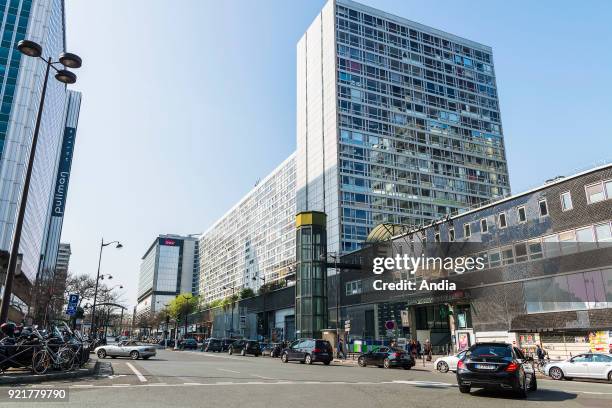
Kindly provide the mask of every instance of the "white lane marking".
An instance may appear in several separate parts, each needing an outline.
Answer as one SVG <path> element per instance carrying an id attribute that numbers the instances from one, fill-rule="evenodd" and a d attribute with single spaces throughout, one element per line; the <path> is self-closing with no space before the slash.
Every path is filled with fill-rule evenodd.
<path id="1" fill-rule="evenodd" d="M 76 384 L 71 387 L 93 387 L 93 384 Z"/>
<path id="2" fill-rule="evenodd" d="M 146 382 L 148 381 L 131 363 L 127 362 L 126 364 L 135 374 L 141 382 Z"/>
<path id="3" fill-rule="evenodd" d="M 240 374 L 240 372 L 239 371 L 231 370 L 227 369 L 217 368 L 217 370 L 227 372 L 238 374 Z"/>
<path id="4" fill-rule="evenodd" d="M 249 374 L 252 376 L 263 379 L 270 380 L 277 380 L 274 378 L 268 377 L 255 374 Z"/>
<path id="5" fill-rule="evenodd" d="M 183 385 L 195 386 L 200 385 L 205 385 L 201 383 L 185 382 L 187 383 L 183 383 Z"/>

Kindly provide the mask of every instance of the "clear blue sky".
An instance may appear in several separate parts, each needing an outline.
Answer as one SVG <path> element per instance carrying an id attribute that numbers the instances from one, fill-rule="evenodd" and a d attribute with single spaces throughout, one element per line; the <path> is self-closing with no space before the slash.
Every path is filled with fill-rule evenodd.
<path id="1" fill-rule="evenodd" d="M 62 240 L 72 243 L 71 272 L 95 274 L 100 237 L 123 240 L 123 250 L 106 249 L 102 270 L 113 275 L 126 287 L 124 299 L 135 305 L 140 258 L 158 233 L 202 233 L 263 177 L 295 149 L 295 44 L 324 4 L 323 0 L 280 1 L 154 0 L 66 0 L 68 50 L 80 54 L 84 62 L 76 88 L 84 93 Z M 369 5 L 493 47 L 512 189 L 515 193 L 540 184 L 546 179 L 612 159 L 612 82 L 612 1 L 469 1 L 363 0 Z"/>

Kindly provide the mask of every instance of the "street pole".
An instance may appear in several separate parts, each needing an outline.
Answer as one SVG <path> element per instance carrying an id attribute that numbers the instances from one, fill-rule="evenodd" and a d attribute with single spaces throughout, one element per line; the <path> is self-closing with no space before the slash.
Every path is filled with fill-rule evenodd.
<path id="1" fill-rule="evenodd" d="M 43 85 L 37 115 L 30 151 L 18 212 L 14 230 L 9 261 L 4 287 L 4 292 L 0 309 L 0 323 L 4 323 L 8 321 L 8 315 L 19 249 L 30 184 L 39 134 L 43 110 L 47 87 L 49 74 L 52 62 L 50 57 L 46 60 L 46 67 Z"/>
<path id="2" fill-rule="evenodd" d="M 95 333 L 94 328 L 95 330 L 94 320 L 95 322 L 94 315 L 95 317 L 96 306 L 98 287 L 100 276 L 101 263 L 102 253 L 104 245 L 104 241 L 102 236 L 100 246 L 99 257 L 99 261 L 97 271 L 96 281 L 95 284 L 94 297 L 92 309 L 92 319 L 90 331 L 91 333 Z"/>
<path id="3" fill-rule="evenodd" d="M 122 326 L 123 318 L 124 308 L 121 308 L 120 322 L 119 327 L 119 336 L 120 338 L 123 334 L 122 333 Z"/>

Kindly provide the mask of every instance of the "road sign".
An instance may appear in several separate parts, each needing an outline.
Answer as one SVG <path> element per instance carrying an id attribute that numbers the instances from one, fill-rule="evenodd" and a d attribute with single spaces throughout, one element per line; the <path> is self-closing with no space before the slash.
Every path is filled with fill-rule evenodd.
<path id="1" fill-rule="evenodd" d="M 67 309 L 65 313 L 71 316 L 72 316 L 76 314 L 79 299 L 79 295 L 77 294 L 70 294 L 69 296 Z"/>
<path id="2" fill-rule="evenodd" d="M 395 322 L 393 320 L 389 320 L 385 322 L 385 328 L 388 330 L 393 330 L 395 327 Z"/>
<path id="3" fill-rule="evenodd" d="M 351 326 L 351 322 L 350 320 L 346 320 L 344 324 L 345 330 L 345 332 L 350 332 Z"/>

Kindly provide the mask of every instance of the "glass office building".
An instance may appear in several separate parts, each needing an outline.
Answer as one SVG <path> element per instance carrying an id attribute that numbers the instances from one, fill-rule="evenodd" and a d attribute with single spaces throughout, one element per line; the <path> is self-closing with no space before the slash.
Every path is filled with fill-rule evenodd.
<path id="1" fill-rule="evenodd" d="M 328 251 L 347 252 L 358 249 L 374 226 L 381 223 L 419 225 L 451 213 L 509 195 L 510 191 L 492 52 L 490 47 L 347 0 L 330 0 L 297 44 L 297 211 L 321 211 L 327 214 Z"/>
<path id="2" fill-rule="evenodd" d="M 160 235 L 153 242 L 143 257 L 140 269 L 138 292 L 138 303 L 136 309 L 137 316 L 154 313 L 162 309 L 180 293 L 192 293 L 194 275 L 198 275 L 197 258 L 197 238 L 191 236 L 169 235 Z"/>
<path id="3" fill-rule="evenodd" d="M 246 196 L 202 235 L 199 240 L 200 260 L 200 288 L 199 292 L 202 302 L 206 303 L 229 296 L 233 290 L 236 294 L 243 288 L 258 289 L 263 283 L 270 284 L 292 273 L 291 267 L 295 261 L 295 154 L 293 154 L 256 185 Z"/>
<path id="4" fill-rule="evenodd" d="M 26 38 L 41 44 L 43 48 L 43 55 L 56 57 L 65 50 L 64 0 L 1 0 L 0 5 L 0 157 L 0 250 L 10 250 L 16 216 L 32 139 L 44 79 L 45 65 L 38 59 L 21 57 L 16 45 L 19 40 Z M 49 226 L 53 193 L 65 126 L 67 95 L 66 86 L 51 77 L 48 85 L 30 188 L 19 251 L 23 257 L 21 270 L 30 282 L 34 281 L 39 270 L 41 257 L 45 252 L 45 240 Z"/>

